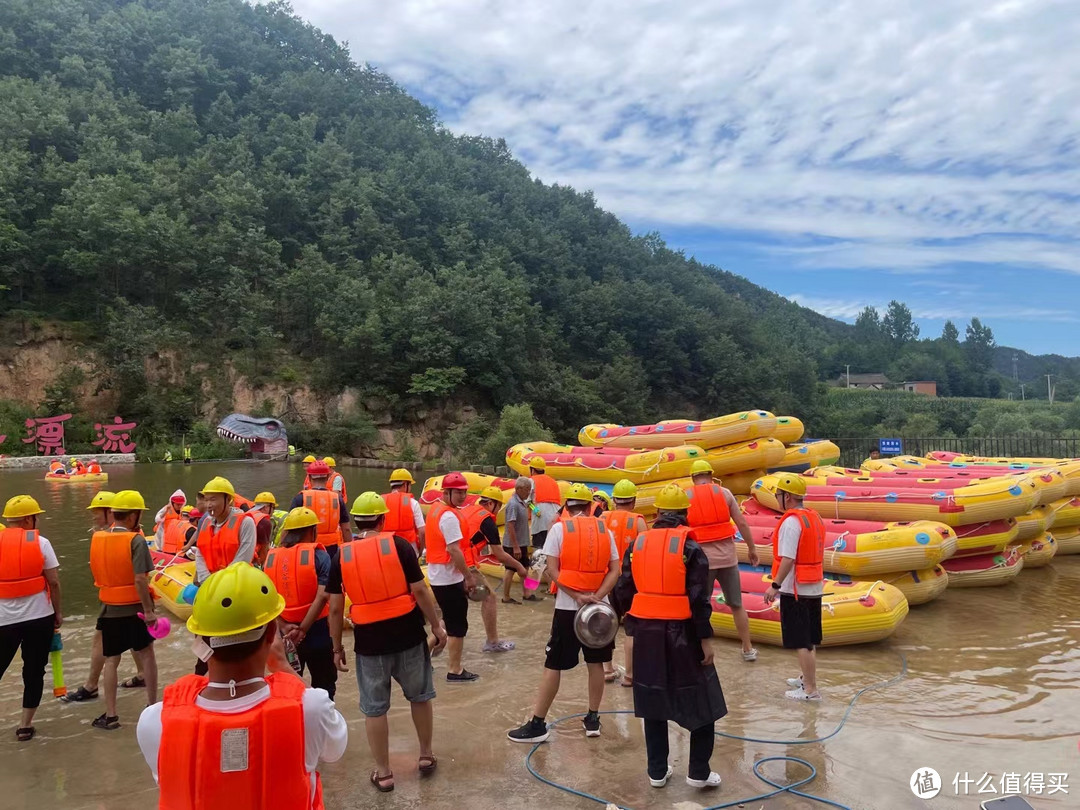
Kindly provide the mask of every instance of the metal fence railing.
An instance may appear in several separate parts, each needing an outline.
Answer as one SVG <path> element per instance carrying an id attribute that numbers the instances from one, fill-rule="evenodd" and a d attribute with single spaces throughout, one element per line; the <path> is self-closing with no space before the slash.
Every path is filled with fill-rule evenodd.
<path id="1" fill-rule="evenodd" d="M 1080 438 L 1061 437 L 1044 434 L 1019 434 L 1010 436 L 969 438 L 945 437 L 887 437 L 902 439 L 902 450 L 905 455 L 924 455 L 932 451 L 944 451 L 997 458 L 1031 457 L 1044 458 L 1080 458 Z M 848 467 L 858 467 L 878 445 L 878 438 L 841 438 L 833 440 L 841 450 L 840 465 Z"/>

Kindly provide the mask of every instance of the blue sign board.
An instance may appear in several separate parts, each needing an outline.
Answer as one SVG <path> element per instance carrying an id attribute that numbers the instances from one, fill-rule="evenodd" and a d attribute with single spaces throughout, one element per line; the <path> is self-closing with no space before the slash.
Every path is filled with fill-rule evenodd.
<path id="1" fill-rule="evenodd" d="M 879 439 L 879 452 L 883 455 L 900 455 L 903 453 L 902 440 L 898 439 Z"/>

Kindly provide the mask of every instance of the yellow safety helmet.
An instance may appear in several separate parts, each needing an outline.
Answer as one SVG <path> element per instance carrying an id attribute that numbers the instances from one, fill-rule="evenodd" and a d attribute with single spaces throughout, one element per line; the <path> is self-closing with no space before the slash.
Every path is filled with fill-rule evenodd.
<path id="1" fill-rule="evenodd" d="M 776 491 L 782 491 L 796 496 L 801 498 L 805 496 L 807 489 L 806 480 L 797 474 L 788 472 L 779 474 L 776 480 L 775 487 Z"/>
<path id="2" fill-rule="evenodd" d="M 480 493 L 480 499 L 495 501 L 501 504 L 503 501 L 503 491 L 494 486 L 488 486 Z"/>
<path id="3" fill-rule="evenodd" d="M 87 509 L 90 510 L 101 508 L 111 508 L 115 496 L 113 492 L 102 490 L 96 493 Z"/>
<path id="4" fill-rule="evenodd" d="M 691 504 L 685 491 L 675 483 L 668 483 L 661 491 L 655 500 L 655 507 L 659 510 L 687 510 Z"/>
<path id="5" fill-rule="evenodd" d="M 253 503 L 258 504 L 269 504 L 275 507 L 277 506 L 276 498 L 271 491 L 263 491 L 255 496 Z"/>
<path id="6" fill-rule="evenodd" d="M 330 467 L 336 467 L 336 462 L 334 458 L 329 456 L 323 458 L 323 462 Z"/>
<path id="7" fill-rule="evenodd" d="M 614 485 L 612 493 L 615 499 L 632 499 L 637 497 L 637 488 L 634 483 L 627 479 L 622 479 Z"/>
<path id="8" fill-rule="evenodd" d="M 306 528 L 319 525 L 320 521 L 318 515 L 311 509 L 307 507 L 298 507 L 291 510 L 284 519 L 282 527 L 283 531 L 288 531 Z"/>
<path id="9" fill-rule="evenodd" d="M 123 490 L 115 494 L 112 501 L 111 510 L 118 512 L 142 511 L 147 508 L 142 495 L 138 491 L 132 490 Z"/>
<path id="10" fill-rule="evenodd" d="M 572 501 L 577 501 L 583 503 L 591 503 L 593 497 L 593 493 L 587 485 L 582 483 L 574 483 L 567 492 L 566 499 L 567 505 Z"/>
<path id="11" fill-rule="evenodd" d="M 223 477 L 218 476 L 211 479 L 203 488 L 199 493 L 203 495 L 216 494 L 221 494 L 234 497 L 236 493 L 232 483 Z"/>
<path id="12" fill-rule="evenodd" d="M 537 456 L 532 456 L 527 463 L 530 468 L 545 471 L 546 469 L 546 461 L 544 458 Z"/>
<path id="13" fill-rule="evenodd" d="M 195 508 L 191 505 L 186 505 L 181 508 L 181 515 L 189 515 L 191 511 Z"/>
<path id="14" fill-rule="evenodd" d="M 263 572 L 244 562 L 236 562 L 213 574 L 200 587 L 195 598 L 192 613 L 186 624 L 188 630 L 195 635 L 209 637 L 211 647 L 227 646 L 256 640 L 260 637 L 262 629 L 281 614 L 285 607 L 285 600 L 278 592 L 272 580 Z M 260 630 L 260 635 L 253 634 L 254 630 Z"/>
<path id="15" fill-rule="evenodd" d="M 39 514 L 43 514 L 44 511 L 33 497 L 26 495 L 19 495 L 13 497 L 7 501 L 2 516 L 5 519 L 19 519 Z"/>
<path id="16" fill-rule="evenodd" d="M 313 455 L 309 454 L 303 458 L 302 463 L 307 464 L 312 463 L 316 461 L 316 459 Z"/>
<path id="17" fill-rule="evenodd" d="M 707 473 L 711 475 L 713 473 L 713 469 L 710 463 L 704 459 L 698 459 L 692 463 L 690 471 L 691 476 Z"/>
<path id="18" fill-rule="evenodd" d="M 594 501 L 598 499 L 604 502 L 605 506 L 609 509 L 612 509 L 614 505 L 610 496 L 605 492 L 599 490 L 593 491 L 593 499 Z"/>
<path id="19" fill-rule="evenodd" d="M 389 513 L 389 509 L 381 495 L 373 491 L 367 491 L 360 494 L 355 500 L 350 513 L 354 516 L 363 517 L 372 517 Z"/>
<path id="20" fill-rule="evenodd" d="M 409 471 L 404 468 L 398 468 L 393 470 L 388 480 L 392 483 L 399 482 L 415 483 L 415 480 Z"/>

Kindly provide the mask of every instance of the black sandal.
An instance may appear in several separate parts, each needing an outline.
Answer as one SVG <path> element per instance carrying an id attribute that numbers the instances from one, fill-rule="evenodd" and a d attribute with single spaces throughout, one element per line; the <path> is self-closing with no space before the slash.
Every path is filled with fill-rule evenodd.
<path id="1" fill-rule="evenodd" d="M 35 736 L 36 730 L 33 726 L 29 727 L 17 728 L 15 732 L 16 739 L 20 742 L 26 742 L 31 740 Z"/>
<path id="2" fill-rule="evenodd" d="M 105 714 L 103 714 L 92 721 L 92 727 L 108 730 L 115 730 L 120 728 L 119 717 L 115 716 L 110 717 Z"/>
<path id="3" fill-rule="evenodd" d="M 65 702 L 82 702 L 97 699 L 99 695 L 99 689 L 88 690 L 85 686 L 81 686 L 75 691 L 68 694 L 61 699 Z"/>
<path id="4" fill-rule="evenodd" d="M 435 772 L 437 765 L 437 758 L 433 755 L 421 755 L 418 760 L 418 768 L 421 775 L 429 775 Z"/>
<path id="5" fill-rule="evenodd" d="M 141 676 L 136 675 L 120 683 L 119 686 L 126 689 L 139 688 L 143 688 L 146 686 L 145 679 Z"/>
<path id="6" fill-rule="evenodd" d="M 384 776 L 379 776 L 377 769 L 372 772 L 370 779 L 371 782 L 379 792 L 392 792 L 396 786 L 392 783 L 387 786 L 384 783 L 389 780 L 393 780 L 393 775 L 392 771 L 388 774 Z"/>

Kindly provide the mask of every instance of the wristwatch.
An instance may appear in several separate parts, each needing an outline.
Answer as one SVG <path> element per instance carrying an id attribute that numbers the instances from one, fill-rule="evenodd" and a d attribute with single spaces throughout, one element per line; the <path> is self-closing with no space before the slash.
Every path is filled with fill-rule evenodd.
<path id="1" fill-rule="evenodd" d="M 780 589 L 780 585 L 776 582 L 774 581 L 770 583 L 770 588 L 776 589 L 778 592 Z"/>

